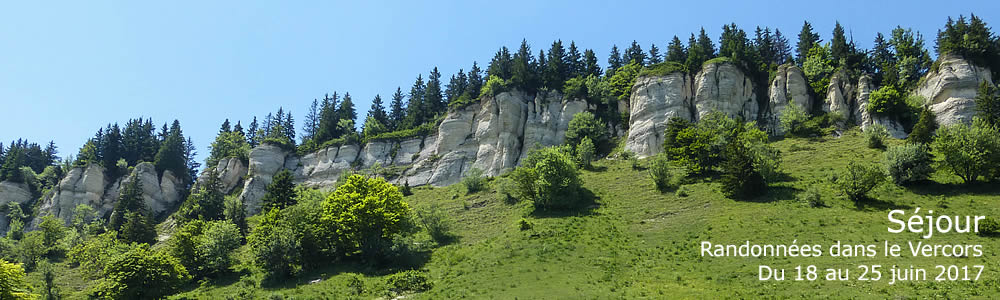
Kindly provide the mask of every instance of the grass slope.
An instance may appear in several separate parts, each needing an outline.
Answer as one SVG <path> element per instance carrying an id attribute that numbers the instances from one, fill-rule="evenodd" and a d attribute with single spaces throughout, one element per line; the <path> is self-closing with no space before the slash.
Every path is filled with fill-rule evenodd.
<path id="1" fill-rule="evenodd" d="M 872 193 L 879 200 L 859 208 L 843 197 L 830 182 L 830 176 L 842 170 L 850 160 L 880 163 L 882 150 L 867 149 L 858 133 L 852 130 L 842 138 L 811 139 L 785 139 L 774 144 L 783 154 L 782 170 L 788 175 L 783 181 L 773 184 L 769 194 L 753 201 L 735 201 L 723 198 L 715 181 L 699 179 L 684 186 L 688 196 L 657 192 L 645 170 L 633 170 L 626 161 L 604 160 L 595 163 L 595 171 L 582 171 L 584 184 L 597 197 L 595 206 L 562 214 L 532 213 L 525 204 L 507 204 L 497 198 L 493 189 L 467 196 L 461 184 L 443 188 L 418 187 L 406 200 L 416 209 L 435 207 L 445 210 L 454 219 L 458 241 L 433 249 L 423 266 L 434 286 L 430 291 L 407 295 L 406 299 L 498 299 L 715 298 L 808 297 L 827 296 L 835 298 L 939 297 L 958 298 L 994 296 L 999 292 L 997 253 L 1000 240 L 968 234 L 938 234 L 926 241 L 935 244 L 983 244 L 983 258 L 911 258 L 861 257 L 777 258 L 703 257 L 698 253 L 701 240 L 721 244 L 741 244 L 745 241 L 760 244 L 821 244 L 826 248 L 837 240 L 845 244 L 882 244 L 885 240 L 905 246 L 907 240 L 922 241 L 915 233 L 892 234 L 887 232 L 887 210 L 903 208 L 910 214 L 913 208 L 934 209 L 937 214 L 1000 216 L 1000 187 L 988 185 L 965 186 L 949 172 L 937 171 L 931 181 L 905 189 L 886 184 Z M 282 284 L 255 291 L 256 298 L 280 294 L 287 298 L 388 299 L 384 282 L 388 271 L 347 264 L 313 271 Z M 987 265 L 979 282 L 906 282 L 888 285 L 889 265 L 925 267 L 931 280 L 937 274 L 933 265 Z M 247 289 L 234 277 L 207 282 L 173 298 L 224 299 Z M 793 267 L 812 264 L 824 268 L 850 269 L 851 281 L 793 281 Z M 812 208 L 796 200 L 796 194 L 813 185 L 820 189 L 829 208 Z M 883 265 L 883 280 L 877 282 L 857 281 L 859 263 Z M 762 264 L 786 269 L 787 281 L 757 281 L 757 266 Z M 365 291 L 359 294 L 350 293 L 348 282 L 356 277 L 364 283 Z M 532 229 L 521 231 L 518 224 L 523 217 L 532 224 Z"/>

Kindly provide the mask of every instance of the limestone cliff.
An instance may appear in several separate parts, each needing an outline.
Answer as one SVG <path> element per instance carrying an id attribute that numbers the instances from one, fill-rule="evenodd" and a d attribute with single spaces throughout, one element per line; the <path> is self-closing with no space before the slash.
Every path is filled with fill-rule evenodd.
<path id="1" fill-rule="evenodd" d="M 978 93 L 979 84 L 984 81 L 992 83 L 991 73 L 989 69 L 977 66 L 957 56 L 946 56 L 939 59 L 937 69 L 930 72 L 921 80 L 914 94 L 923 98 L 935 114 L 939 126 L 961 122 L 970 123 L 975 113 L 975 97 Z"/>
<path id="2" fill-rule="evenodd" d="M 27 184 L 4 181 L 0 183 L 0 211 L 4 211 L 0 215 L 0 236 L 5 236 L 9 228 L 9 220 L 6 212 L 6 208 L 9 203 L 25 204 L 33 200 L 34 198 L 30 189 Z"/>
<path id="3" fill-rule="evenodd" d="M 780 117 L 793 103 L 806 112 L 811 111 L 813 104 L 813 100 L 809 92 L 809 85 L 802 70 L 797 66 L 789 64 L 785 64 L 778 67 L 776 74 L 769 87 L 768 92 L 769 97 L 768 100 L 767 112 L 762 117 L 767 119 L 762 123 L 767 125 L 766 129 L 770 134 L 779 135 L 785 134 L 780 126 Z"/>
<path id="4" fill-rule="evenodd" d="M 273 175 L 285 168 L 294 174 L 296 182 L 303 185 L 324 188 L 332 186 L 346 170 L 370 168 L 377 165 L 402 171 L 389 179 L 399 184 L 441 186 L 456 183 L 471 169 L 478 168 L 488 175 L 498 175 L 515 167 L 535 145 L 548 146 L 561 144 L 572 116 L 588 108 L 584 100 L 566 100 L 557 92 L 541 93 L 535 96 L 515 90 L 488 97 L 477 103 L 448 113 L 433 135 L 393 140 L 370 141 L 364 145 L 346 145 L 332 146 L 301 156 L 271 145 L 263 145 L 250 150 L 248 169 L 242 170 L 240 165 L 224 159 L 216 166 L 215 173 L 235 178 L 246 178 L 239 196 L 251 215 L 259 212 L 260 202 Z"/>

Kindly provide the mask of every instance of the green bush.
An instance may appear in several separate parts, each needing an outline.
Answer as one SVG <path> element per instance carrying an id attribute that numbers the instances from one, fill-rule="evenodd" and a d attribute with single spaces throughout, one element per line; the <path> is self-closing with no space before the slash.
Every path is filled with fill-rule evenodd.
<path id="1" fill-rule="evenodd" d="M 128 251 L 111 258 L 103 274 L 104 279 L 95 286 L 90 296 L 95 298 L 120 299 L 159 299 L 177 292 L 183 284 L 190 279 L 188 272 L 175 258 L 162 252 L 151 250 L 148 245 L 138 244 L 133 244 Z"/>
<path id="2" fill-rule="evenodd" d="M 752 148 L 753 143 L 747 143 L 751 140 L 742 136 L 749 134 L 744 128 L 739 126 L 735 136 L 728 144 L 725 151 L 725 160 L 721 166 L 722 172 L 721 181 L 723 194 L 727 197 L 733 199 L 746 199 L 765 194 L 767 190 L 767 184 L 764 177 L 754 163 L 757 158 Z"/>
<path id="3" fill-rule="evenodd" d="M 655 185 L 658 190 L 663 193 L 673 188 L 671 173 L 668 160 L 667 160 L 666 156 L 661 154 L 654 157 L 649 168 L 649 174 Z"/>
<path id="4" fill-rule="evenodd" d="M 684 185 L 681 186 L 676 189 L 675 194 L 675 196 L 683 198 L 684 197 L 688 197 L 690 193 L 688 186 Z"/>
<path id="5" fill-rule="evenodd" d="M 901 113 L 905 112 L 906 106 L 902 93 L 894 86 L 888 85 L 871 92 L 867 108 L 866 108 L 868 112 L 874 115 L 893 117 L 899 117 Z"/>
<path id="6" fill-rule="evenodd" d="M 483 170 L 476 168 L 472 168 L 461 181 L 462 185 L 466 188 L 467 194 L 471 194 L 476 193 L 486 188 L 488 182 L 488 178 L 484 176 Z"/>
<path id="7" fill-rule="evenodd" d="M 591 164 L 594 159 L 596 149 L 594 144 L 589 137 L 584 136 L 580 143 L 576 148 L 576 158 L 581 167 L 590 168 Z"/>
<path id="8" fill-rule="evenodd" d="M 925 146 L 914 144 L 907 144 L 889 148 L 885 153 L 884 162 L 887 172 L 895 184 L 900 185 L 927 179 L 934 170 L 931 165 L 932 159 Z"/>
<path id="9" fill-rule="evenodd" d="M 673 73 L 680 72 L 687 72 L 686 66 L 677 62 L 667 61 L 659 63 L 650 65 L 645 67 L 640 71 L 638 75 L 639 77 L 646 76 L 665 76 Z"/>
<path id="10" fill-rule="evenodd" d="M 226 273 L 229 269 L 233 262 L 232 253 L 240 246 L 242 238 L 238 227 L 227 221 L 214 221 L 206 224 L 206 227 L 197 242 L 196 251 L 200 262 L 199 269 L 202 274 L 217 274 Z"/>
<path id="11" fill-rule="evenodd" d="M 337 236 L 341 240 L 340 245 L 346 253 L 351 253 L 358 249 L 366 258 L 377 258 L 385 253 L 381 246 L 389 244 L 394 235 L 409 232 L 413 227 L 411 222 L 409 205 L 403 201 L 403 196 L 396 187 L 379 177 L 373 178 L 355 174 L 341 179 L 344 183 L 322 202 L 323 213 L 322 220 L 328 230 L 336 232 Z"/>
<path id="12" fill-rule="evenodd" d="M 426 275 L 422 272 L 414 270 L 409 270 L 389 275 L 386 280 L 386 283 L 389 291 L 398 294 L 405 292 L 420 292 L 428 290 L 432 287 L 431 283 L 428 280 Z"/>
<path id="13" fill-rule="evenodd" d="M 578 206 L 582 200 L 579 194 L 582 184 L 578 176 L 578 172 L 573 162 L 565 153 L 551 147 L 538 151 L 538 159 L 533 168 L 537 175 L 537 179 L 532 183 L 534 191 L 534 203 L 537 208 L 548 209 L 559 209 L 572 208 Z"/>
<path id="14" fill-rule="evenodd" d="M 840 190 L 852 201 L 859 203 L 864 200 L 868 199 L 868 193 L 875 188 L 882 184 L 885 180 L 885 175 L 877 165 L 866 165 L 851 161 L 848 165 L 844 173 L 840 174 L 837 178 L 836 183 Z"/>
<path id="15" fill-rule="evenodd" d="M 790 103 L 783 112 L 782 110 L 779 120 L 781 129 L 787 134 L 792 136 L 807 137 L 816 135 L 817 128 L 808 126 L 809 116 L 805 109 L 793 101 L 789 101 Z"/>
<path id="16" fill-rule="evenodd" d="M 692 174 L 705 174 L 720 164 L 724 158 L 722 154 L 728 142 L 732 139 L 734 130 L 741 126 L 737 121 L 730 118 L 721 112 L 716 111 L 706 115 L 697 123 L 692 126 L 681 129 L 671 138 L 670 133 L 671 127 L 668 123 L 667 136 L 665 140 L 666 152 L 669 158 L 680 163 Z M 684 125 L 679 122 L 678 127 Z"/>
<path id="17" fill-rule="evenodd" d="M 885 142 L 889 135 L 888 131 L 884 125 L 878 124 L 873 124 L 867 128 L 864 132 L 864 136 L 867 143 L 867 148 L 878 149 L 882 149 L 886 146 Z"/>
<path id="18" fill-rule="evenodd" d="M 264 271 L 266 276 L 271 279 L 278 279 L 294 275 L 301 267 L 301 245 L 294 232 L 288 225 L 281 222 L 281 210 L 273 209 L 264 214 L 259 225 L 253 230 L 247 240 L 253 263 Z"/>
<path id="19" fill-rule="evenodd" d="M 479 97 L 481 98 L 488 97 L 493 97 L 499 94 L 508 90 L 510 84 L 509 80 L 504 80 L 499 77 L 494 75 L 490 75 L 486 81 L 481 89 Z"/>
<path id="20" fill-rule="evenodd" d="M 997 134 L 997 128 L 989 124 L 982 119 L 976 118 L 971 126 L 960 123 L 945 126 L 938 130 L 933 143 L 933 148 L 942 155 L 946 166 L 967 183 L 976 182 L 980 176 L 988 174 L 1000 165 L 1000 138 Z"/>
<path id="21" fill-rule="evenodd" d="M 586 82 L 586 78 L 582 76 L 577 76 L 566 81 L 563 87 L 562 91 L 564 96 L 568 99 L 586 99 L 588 94 Z"/>
<path id="22" fill-rule="evenodd" d="M 993 217 L 988 217 L 982 220 L 979 225 L 977 234 L 981 236 L 996 236 L 1000 235 L 1000 222 L 997 222 Z"/>
<path id="23" fill-rule="evenodd" d="M 798 201 L 799 201 L 810 207 L 814 208 L 825 207 L 829 207 L 823 199 L 822 194 L 816 186 L 811 186 L 804 191 L 798 194 L 797 197 Z"/>
<path id="24" fill-rule="evenodd" d="M 910 143 L 929 144 L 933 141 L 934 133 L 938 128 L 935 115 L 926 105 L 921 111 L 917 122 L 912 129 L 907 139 Z"/>
<path id="25" fill-rule="evenodd" d="M 35 299 L 35 295 L 30 293 L 30 287 L 25 280 L 25 271 L 21 265 L 8 262 L 4 260 L 0 259 L 0 299 L 10 299 L 14 300 L 23 299 Z"/>
<path id="26" fill-rule="evenodd" d="M 26 233 L 22 239 L 16 244 L 15 252 L 18 259 L 23 265 L 26 270 L 30 272 L 34 270 L 37 263 L 49 250 L 44 245 L 44 234 L 40 231 L 31 231 Z"/>
<path id="27" fill-rule="evenodd" d="M 565 144 L 575 147 L 581 143 L 584 137 L 589 137 L 596 147 L 596 149 L 602 149 L 607 146 L 609 135 L 606 126 L 589 111 L 584 111 L 573 116 L 569 123 L 565 136 Z"/>

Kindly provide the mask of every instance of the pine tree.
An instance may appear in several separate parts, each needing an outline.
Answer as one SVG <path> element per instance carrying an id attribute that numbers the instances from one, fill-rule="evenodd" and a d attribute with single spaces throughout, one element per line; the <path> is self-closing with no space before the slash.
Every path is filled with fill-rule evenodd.
<path id="1" fill-rule="evenodd" d="M 125 222 L 127 214 L 135 212 L 142 214 L 146 214 L 148 209 L 143 198 L 142 185 L 141 179 L 138 178 L 136 173 L 132 173 L 122 184 L 119 194 L 118 200 L 112 212 L 109 222 L 109 226 L 114 230 L 119 230 Z"/>
<path id="2" fill-rule="evenodd" d="M 418 75 L 410 92 L 407 107 L 407 118 L 403 129 L 409 129 L 420 125 L 424 123 L 426 117 L 426 113 L 424 110 L 425 105 L 423 104 L 426 87 L 423 80 L 422 75 Z"/>
<path id="3" fill-rule="evenodd" d="M 122 143 L 122 136 L 121 131 L 117 123 L 113 125 L 109 124 L 103 135 L 103 139 L 101 142 L 101 154 L 102 164 L 109 172 L 111 177 L 116 177 L 120 175 L 116 171 L 116 165 L 119 159 L 124 158 L 124 147 Z"/>
<path id="4" fill-rule="evenodd" d="M 602 71 L 595 53 L 592 49 L 588 49 L 584 51 L 584 64 L 583 75 L 588 76 L 592 75 L 596 77 L 601 76 Z"/>
<path id="5" fill-rule="evenodd" d="M 709 59 L 706 53 L 702 48 L 701 44 L 698 43 L 694 34 L 691 34 L 688 44 L 685 63 L 686 67 L 691 74 L 695 74 L 700 70 L 703 63 Z"/>
<path id="6" fill-rule="evenodd" d="M 232 132 L 236 133 L 241 136 L 246 136 L 245 132 L 241 124 L 241 121 L 237 121 L 237 123 L 233 128 Z"/>
<path id="7" fill-rule="evenodd" d="M 640 45 L 634 40 L 633 41 L 629 48 L 625 52 L 623 60 L 626 64 L 634 61 L 637 64 L 641 66 L 645 65 L 647 63 L 646 58 L 646 53 L 642 49 Z"/>
<path id="8" fill-rule="evenodd" d="M 184 137 L 181 131 L 179 121 L 174 120 L 167 136 L 156 155 L 154 164 L 157 170 L 162 173 L 168 170 L 172 172 L 175 176 L 183 178 L 188 173 L 185 155 L 187 151 Z"/>
<path id="9" fill-rule="evenodd" d="M 337 114 L 340 120 L 349 120 L 353 122 L 357 119 L 357 115 L 356 110 L 353 103 L 352 98 L 349 93 L 345 93 L 345 94 L 337 110 Z"/>
<path id="10" fill-rule="evenodd" d="M 382 124 L 388 124 L 388 116 L 383 105 L 383 101 L 378 93 L 373 100 L 367 116 L 373 118 Z"/>
<path id="11" fill-rule="evenodd" d="M 286 115 L 282 125 L 283 129 L 283 134 L 292 145 L 294 145 L 296 138 L 295 130 L 294 125 L 294 119 L 290 110 Z"/>
<path id="12" fill-rule="evenodd" d="M 318 128 L 319 122 L 319 111 L 318 100 L 314 99 L 310 106 L 304 121 L 302 129 L 303 129 L 302 142 L 312 139 L 315 135 Z"/>
<path id="13" fill-rule="evenodd" d="M 256 116 L 254 116 L 251 123 L 248 128 L 248 141 L 247 141 L 251 148 L 256 147 L 259 143 L 259 137 L 257 133 L 259 129 L 258 126 L 258 122 Z"/>
<path id="14" fill-rule="evenodd" d="M 682 43 L 680 39 L 675 35 L 668 46 L 667 51 L 665 56 L 665 60 L 670 62 L 683 63 L 687 60 L 686 55 L 687 50 Z"/>
<path id="15" fill-rule="evenodd" d="M 774 36 L 774 52 L 777 59 L 777 64 L 783 64 L 791 60 L 791 50 L 790 45 L 787 38 L 783 36 L 779 29 L 775 29 Z"/>
<path id="16" fill-rule="evenodd" d="M 444 100 L 442 92 L 441 81 L 441 75 L 437 67 L 434 67 L 430 73 L 425 91 L 424 102 L 427 110 L 426 121 L 429 121 L 437 114 L 446 112 L 447 104 Z"/>
<path id="17" fill-rule="evenodd" d="M 276 174 L 273 178 L 272 182 L 266 187 L 266 193 L 262 199 L 262 211 L 268 211 L 273 208 L 282 209 L 295 204 L 297 201 L 295 186 L 291 172 L 285 169 Z"/>
<path id="18" fill-rule="evenodd" d="M 579 76 L 585 76 L 585 67 L 584 63 L 583 58 L 579 50 L 576 46 L 574 41 L 571 41 L 566 58 L 568 77 L 566 78 L 573 78 Z"/>
<path id="19" fill-rule="evenodd" d="M 799 39 L 796 50 L 796 61 L 800 68 L 808 55 L 808 51 L 812 48 L 814 44 L 822 42 L 818 34 L 813 31 L 813 27 L 811 25 L 808 21 L 804 21 L 802 28 L 798 36 Z"/>
<path id="20" fill-rule="evenodd" d="M 406 116 L 406 111 L 403 104 L 404 97 L 399 87 L 398 86 L 396 92 L 393 94 L 391 104 L 389 119 L 389 122 L 387 122 L 387 126 L 389 130 L 395 130 L 399 129 Z"/>
<path id="21" fill-rule="evenodd" d="M 231 125 L 229 120 L 228 118 L 222 123 L 219 134 L 231 132 Z"/>
<path id="22" fill-rule="evenodd" d="M 522 42 L 517 53 L 515 53 L 513 60 L 513 64 L 511 80 L 512 85 L 521 89 L 529 93 L 533 93 L 537 88 L 534 67 L 535 60 L 531 52 L 530 47 L 524 39 Z"/>
<path id="23" fill-rule="evenodd" d="M 198 174 L 197 175 L 198 168 L 202 165 L 195 159 L 197 155 L 196 147 L 190 137 L 186 138 L 184 158 L 187 172 L 188 173 L 180 175 L 182 180 L 189 183 L 196 179 Z M 185 174 L 187 177 L 183 177 Z"/>
<path id="24" fill-rule="evenodd" d="M 624 65 L 621 55 L 616 45 L 613 46 L 609 55 L 608 62 L 608 66 L 605 72 L 608 78 L 612 77 L 616 70 Z"/>
<path id="25" fill-rule="evenodd" d="M 702 52 L 705 57 L 705 61 L 717 57 L 716 49 L 714 44 L 709 36 L 705 32 L 704 28 L 701 28 L 698 37 L 697 42 Z"/>
<path id="26" fill-rule="evenodd" d="M 845 63 L 841 61 L 846 61 L 850 49 L 848 46 L 846 37 L 844 29 L 838 21 L 835 24 L 831 41 L 831 52 L 832 58 L 836 63 L 840 64 Z"/>
<path id="27" fill-rule="evenodd" d="M 468 80 L 468 85 L 465 91 L 470 95 L 470 99 L 474 99 L 478 98 L 481 89 L 484 82 L 481 69 L 478 66 L 476 62 L 474 62 L 472 67 L 467 74 Z"/>
<path id="28" fill-rule="evenodd" d="M 513 60 L 507 47 L 502 47 L 495 55 L 491 61 L 487 69 L 487 74 L 490 76 L 496 76 L 502 79 L 507 80 L 511 78 L 512 74 Z"/>
<path id="29" fill-rule="evenodd" d="M 662 60 L 658 49 L 655 44 L 651 44 L 648 56 L 648 61 L 650 65 L 655 64 L 662 62 Z"/>
<path id="30" fill-rule="evenodd" d="M 929 145 L 933 140 L 934 131 L 936 131 L 938 127 L 933 111 L 930 110 L 926 105 L 921 111 L 917 122 L 907 137 L 907 142 Z"/>
<path id="31" fill-rule="evenodd" d="M 978 92 L 975 98 L 976 110 L 976 117 L 977 117 L 983 120 L 988 124 L 994 126 L 1000 126 L 1000 93 L 998 93 L 997 88 L 993 86 L 993 84 L 987 81 L 982 81 L 979 86 Z"/>
<path id="32" fill-rule="evenodd" d="M 462 68 L 456 74 L 452 75 L 445 89 L 445 96 L 449 104 L 454 102 L 458 100 L 465 91 L 468 84 L 468 79 Z M 388 124 L 382 120 L 379 121 L 383 124 Z"/>
<path id="33" fill-rule="evenodd" d="M 568 76 L 565 49 L 563 48 L 561 40 L 553 42 L 548 53 L 545 71 L 543 74 L 544 80 L 544 85 L 553 90 L 561 90 Z"/>
<path id="34" fill-rule="evenodd" d="M 336 105 L 338 96 L 336 92 L 331 95 L 324 95 L 324 97 L 320 111 L 319 124 L 316 135 L 313 139 L 317 145 L 321 145 L 327 141 L 341 137 L 337 126 L 340 119 Z"/>

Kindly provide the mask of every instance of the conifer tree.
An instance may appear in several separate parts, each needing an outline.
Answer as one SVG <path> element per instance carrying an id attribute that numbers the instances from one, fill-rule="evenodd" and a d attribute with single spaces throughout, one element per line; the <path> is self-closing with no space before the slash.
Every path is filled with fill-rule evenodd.
<path id="1" fill-rule="evenodd" d="M 475 61 L 467 74 L 468 80 L 468 85 L 466 91 L 470 96 L 471 100 L 472 99 L 478 98 L 481 89 L 484 82 L 481 69 L 480 69 Z"/>
<path id="2" fill-rule="evenodd" d="M 254 116 L 251 123 L 248 128 L 248 136 L 247 134 L 248 141 L 247 141 L 251 148 L 256 147 L 259 143 L 260 139 L 258 133 L 259 128 L 258 127 L 258 122 L 256 116 Z"/>
<path id="3" fill-rule="evenodd" d="M 711 39 L 706 33 L 703 27 L 702 27 L 698 36 L 697 42 L 702 52 L 705 57 L 705 61 L 717 57 L 717 54 L 715 46 Z"/>
<path id="4" fill-rule="evenodd" d="M 403 129 L 409 129 L 420 125 L 424 123 L 426 115 L 424 109 L 425 105 L 423 104 L 426 87 L 423 80 L 422 75 L 418 75 L 410 92 L 407 106 L 406 121 Z"/>
<path id="5" fill-rule="evenodd" d="M 543 74 L 544 78 L 544 85 L 553 90 L 561 90 L 562 87 L 567 78 L 568 73 L 567 65 L 565 61 L 565 49 L 563 48 L 561 40 L 556 40 L 552 45 L 548 53 L 545 71 Z"/>
<path id="6" fill-rule="evenodd" d="M 818 34 L 813 31 L 813 27 L 808 21 L 804 21 L 802 28 L 798 36 L 799 41 L 798 42 L 796 50 L 796 61 L 800 68 L 808 55 L 808 51 L 812 48 L 814 44 L 822 42 Z"/>
<path id="7" fill-rule="evenodd" d="M 428 79 L 425 91 L 424 105 L 426 106 L 426 117 L 425 121 L 429 121 L 437 114 L 445 112 L 447 108 L 447 104 L 444 100 L 442 92 L 441 81 L 441 75 L 437 67 L 434 67 L 430 73 Z"/>
<path id="8" fill-rule="evenodd" d="M 387 122 L 387 126 L 389 130 L 396 130 L 400 127 L 406 116 L 406 111 L 403 104 L 404 97 L 401 90 L 398 86 L 396 91 L 392 97 L 390 112 L 389 117 L 389 122 Z"/>
<path id="9" fill-rule="evenodd" d="M 593 75 L 593 76 L 597 77 L 601 76 L 602 71 L 595 53 L 592 49 L 588 49 L 584 51 L 584 67 L 582 75 L 587 76 Z"/>
<path id="10" fill-rule="evenodd" d="M 607 78 L 611 78 L 616 70 L 624 65 L 620 52 L 616 45 L 613 46 L 609 55 L 608 62 L 608 66 L 605 72 Z"/>
<path id="11" fill-rule="evenodd" d="M 530 47 L 524 39 L 522 42 L 517 53 L 514 54 L 511 81 L 513 86 L 520 88 L 529 93 L 533 93 L 537 88 L 535 74 L 536 76 L 535 68 L 533 65 L 535 62 L 531 52 Z"/>
<path id="12" fill-rule="evenodd" d="M 310 106 L 306 116 L 305 117 L 302 129 L 303 130 L 302 141 L 303 142 L 313 138 L 318 128 L 319 122 L 319 107 L 318 100 L 314 99 Z"/>
<path id="13" fill-rule="evenodd" d="M 685 63 L 686 59 L 687 50 L 679 38 L 675 35 L 668 46 L 667 51 L 665 57 L 665 61 L 680 63 Z"/>
<path id="14" fill-rule="evenodd" d="M 373 118 L 382 124 L 388 124 L 388 116 L 383 105 L 383 101 L 378 93 L 373 100 L 367 116 Z"/>
<path id="15" fill-rule="evenodd" d="M 662 62 L 662 61 L 658 47 L 657 48 L 655 44 L 651 44 L 648 56 L 648 62 L 650 65 L 655 64 Z"/>
<path id="16" fill-rule="evenodd" d="M 494 56 L 487 68 L 487 74 L 490 76 L 496 76 L 502 79 L 507 80 L 511 78 L 512 74 L 513 60 L 507 47 L 503 46 Z"/>
<path id="17" fill-rule="evenodd" d="M 297 201 L 297 197 L 291 171 L 284 169 L 276 174 L 273 178 L 272 182 L 266 187 L 266 193 L 262 199 L 262 211 L 268 211 L 272 208 L 282 209 L 295 204 Z"/>
<path id="18" fill-rule="evenodd" d="M 567 78 L 573 78 L 579 76 L 586 76 L 584 71 L 585 67 L 582 55 L 578 48 L 576 46 L 574 41 L 571 41 L 566 57 L 567 69 L 568 74 Z"/>
<path id="19" fill-rule="evenodd" d="M 839 21 L 835 23 L 832 35 L 831 44 L 831 52 L 832 58 L 836 64 L 840 64 L 842 60 L 846 60 L 850 49 L 848 45 L 844 30 Z"/>

